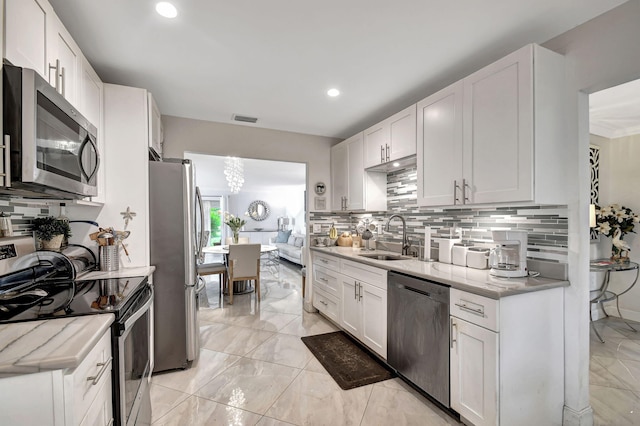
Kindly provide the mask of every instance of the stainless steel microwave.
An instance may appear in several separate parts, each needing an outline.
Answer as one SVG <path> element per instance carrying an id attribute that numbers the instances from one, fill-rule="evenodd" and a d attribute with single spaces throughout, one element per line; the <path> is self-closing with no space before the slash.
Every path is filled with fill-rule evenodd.
<path id="1" fill-rule="evenodd" d="M 3 160 L 0 165 L 1 194 L 35 198 L 55 198 L 70 199 L 97 196 L 97 177 L 100 159 L 96 141 L 97 129 L 74 108 L 71 104 L 34 70 L 18 67 L 5 63 L 3 67 L 3 140 L 0 146 Z"/>

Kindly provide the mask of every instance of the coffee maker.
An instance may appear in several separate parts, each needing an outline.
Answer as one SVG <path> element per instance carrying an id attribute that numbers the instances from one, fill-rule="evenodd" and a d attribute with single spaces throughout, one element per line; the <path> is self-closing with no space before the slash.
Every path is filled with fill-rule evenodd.
<path id="1" fill-rule="evenodd" d="M 497 246 L 491 250 L 489 258 L 490 274 L 499 277 L 525 277 L 528 275 L 527 264 L 527 254 L 528 238 L 527 231 L 519 230 L 503 230 L 499 231 L 495 230 L 491 232 L 493 239 Z"/>

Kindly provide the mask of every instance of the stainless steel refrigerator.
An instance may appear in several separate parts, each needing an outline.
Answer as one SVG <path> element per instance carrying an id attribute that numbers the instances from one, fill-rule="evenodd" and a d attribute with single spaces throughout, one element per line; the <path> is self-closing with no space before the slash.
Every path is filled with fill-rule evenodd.
<path id="1" fill-rule="evenodd" d="M 149 161 L 150 210 L 150 259 L 156 270 L 153 276 L 155 294 L 154 305 L 154 372 L 188 367 L 199 355 L 199 331 L 197 313 L 198 306 L 197 295 L 202 289 L 197 273 L 197 259 L 201 248 L 199 244 L 202 240 L 202 202 L 195 181 L 193 166 L 189 160 L 176 159 L 159 162 Z"/>

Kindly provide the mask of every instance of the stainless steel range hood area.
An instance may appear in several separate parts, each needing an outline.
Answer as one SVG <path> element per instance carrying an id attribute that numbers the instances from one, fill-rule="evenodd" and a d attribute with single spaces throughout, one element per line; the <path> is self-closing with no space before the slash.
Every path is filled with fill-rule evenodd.
<path id="1" fill-rule="evenodd" d="M 367 171 L 372 172 L 391 172 L 409 168 L 413 168 L 417 167 L 417 155 L 412 155 L 397 160 L 384 163 L 364 169 Z"/>

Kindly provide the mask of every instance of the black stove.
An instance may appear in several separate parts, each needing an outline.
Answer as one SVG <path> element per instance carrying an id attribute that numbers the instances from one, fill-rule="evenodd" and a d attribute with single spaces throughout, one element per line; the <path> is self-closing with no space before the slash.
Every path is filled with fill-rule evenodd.
<path id="1" fill-rule="evenodd" d="M 118 321 L 134 301 L 136 293 L 147 284 L 147 276 L 137 277 L 85 280 L 49 279 L 40 282 L 18 283 L 11 288 L 4 287 L 0 293 L 0 323 L 7 323 L 47 319 L 71 316 L 113 313 Z"/>

